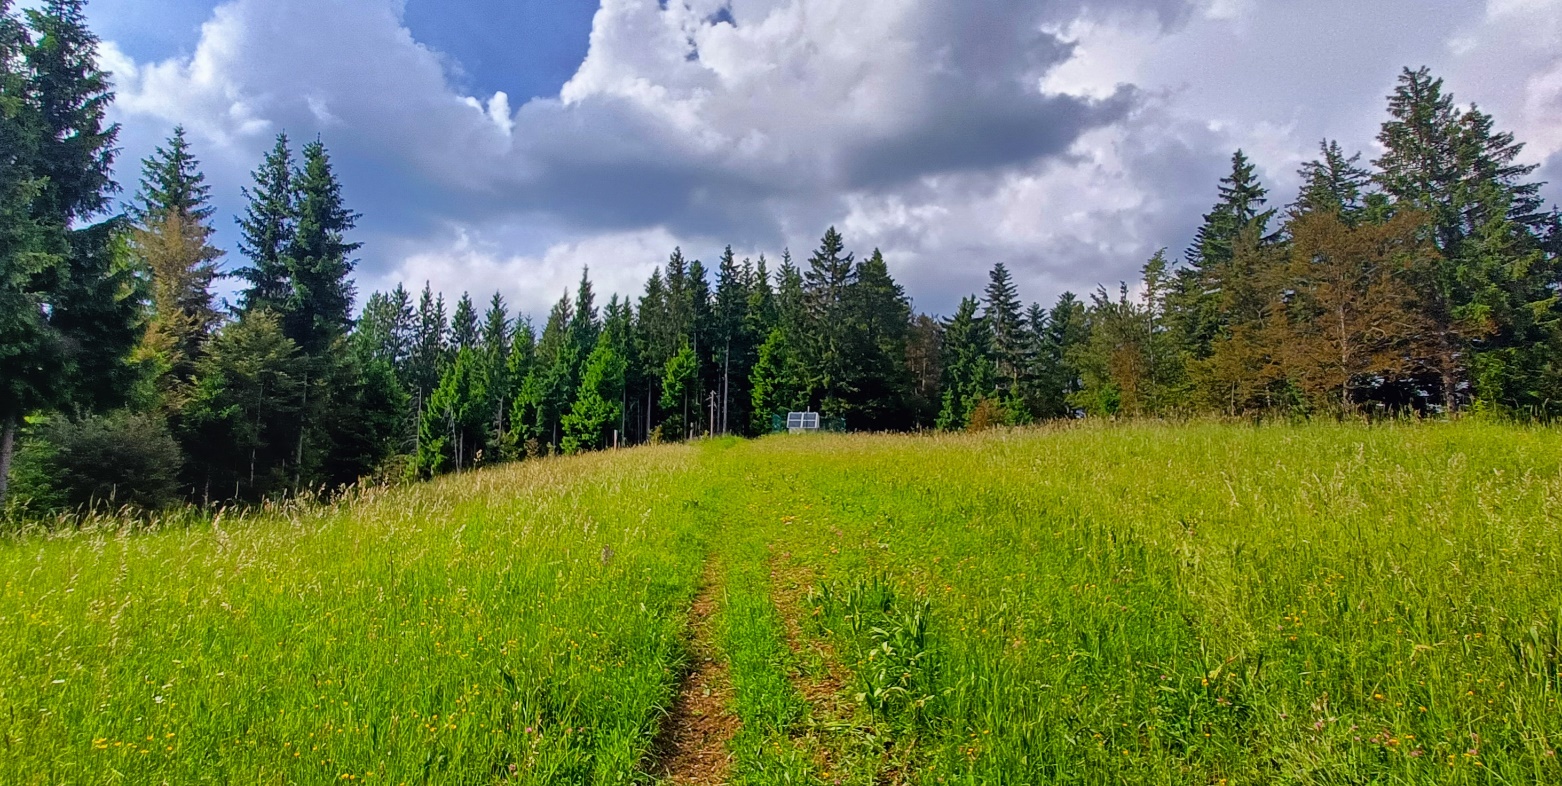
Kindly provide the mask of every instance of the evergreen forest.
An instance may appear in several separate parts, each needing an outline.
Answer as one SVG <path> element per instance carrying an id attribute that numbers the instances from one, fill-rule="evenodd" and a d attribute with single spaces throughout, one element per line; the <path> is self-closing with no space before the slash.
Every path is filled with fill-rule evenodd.
<path id="1" fill-rule="evenodd" d="M 638 293 L 596 292 L 588 268 L 547 314 L 516 314 L 500 293 L 438 292 L 416 282 L 364 296 L 354 285 L 357 221 L 324 139 L 277 138 L 246 186 L 236 249 L 214 246 L 215 213 L 198 152 L 180 127 L 141 166 L 136 184 L 115 182 L 118 128 L 106 119 L 114 95 L 80 0 L 51 0 L 24 10 L 0 0 L 0 493 L 9 516 L 41 516 L 93 507 L 217 506 L 420 478 L 551 455 L 723 435 L 762 436 L 788 411 L 819 411 L 830 426 L 855 431 L 971 430 L 1082 418 L 1492 418 L 1547 421 L 1562 412 L 1562 213 L 1544 201 L 1521 142 L 1426 69 L 1405 68 L 1387 99 L 1376 159 L 1322 140 L 1296 194 L 1271 193 L 1248 156 L 1236 150 L 1189 248 L 1164 250 L 1143 263 L 1141 279 L 1028 303 L 1005 264 L 991 264 L 987 286 L 948 315 L 923 314 L 892 274 L 893 260 L 829 228 L 807 252 L 697 260 L 675 248 Z M 237 296 L 219 296 L 225 278 Z"/>

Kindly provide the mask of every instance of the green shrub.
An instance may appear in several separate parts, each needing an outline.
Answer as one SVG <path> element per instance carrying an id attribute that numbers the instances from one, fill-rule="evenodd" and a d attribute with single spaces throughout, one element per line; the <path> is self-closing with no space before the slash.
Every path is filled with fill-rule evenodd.
<path id="1" fill-rule="evenodd" d="M 178 474 L 184 458 L 163 420 L 153 415 L 118 413 L 75 420 L 62 419 L 49 423 L 27 447 L 28 460 L 43 477 L 30 485 L 41 486 L 46 478 L 47 488 L 32 489 L 35 500 L 59 507 L 81 508 L 129 506 L 147 510 L 161 509 L 179 500 Z"/>

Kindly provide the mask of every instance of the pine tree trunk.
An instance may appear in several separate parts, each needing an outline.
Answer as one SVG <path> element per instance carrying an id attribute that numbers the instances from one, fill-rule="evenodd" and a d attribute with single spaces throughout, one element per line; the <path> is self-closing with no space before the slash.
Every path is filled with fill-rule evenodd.
<path id="1" fill-rule="evenodd" d="M 17 418 L 13 415 L 6 417 L 3 425 L 0 429 L 0 506 L 3 506 L 7 498 L 9 487 L 9 479 L 14 451 L 17 426 Z"/>

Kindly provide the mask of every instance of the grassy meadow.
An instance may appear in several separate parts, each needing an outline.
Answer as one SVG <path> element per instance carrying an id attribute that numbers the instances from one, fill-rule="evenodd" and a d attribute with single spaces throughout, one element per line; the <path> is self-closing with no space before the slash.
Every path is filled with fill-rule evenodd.
<path id="1" fill-rule="evenodd" d="M 654 783 L 691 654 L 690 604 L 712 599 L 711 645 L 722 661 L 731 731 L 721 781 L 750 784 L 1505 784 L 1561 782 L 1562 431 L 1469 423 L 1451 425 L 1256 427 L 1218 424 L 1090 426 L 950 436 L 811 436 L 667 446 L 508 466 L 405 489 L 374 490 L 329 507 L 294 506 L 128 534 L 109 521 L 71 531 L 6 537 L 0 551 L 0 783 Z"/>

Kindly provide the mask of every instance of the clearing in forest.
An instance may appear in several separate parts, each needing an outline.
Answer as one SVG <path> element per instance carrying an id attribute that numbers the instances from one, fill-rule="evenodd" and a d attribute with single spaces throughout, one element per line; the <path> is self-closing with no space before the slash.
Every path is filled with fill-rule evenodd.
<path id="1" fill-rule="evenodd" d="M 0 782 L 741 783 L 745 784 L 1026 783 L 1560 783 L 1562 606 L 1562 431 L 1468 423 L 1415 426 L 1096 426 L 934 437 L 813 436 L 650 448 L 500 467 L 415 487 L 367 492 L 329 507 L 285 507 L 198 525 L 129 532 L 108 521 L 75 531 L 8 536 L 0 551 Z"/>

